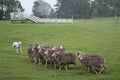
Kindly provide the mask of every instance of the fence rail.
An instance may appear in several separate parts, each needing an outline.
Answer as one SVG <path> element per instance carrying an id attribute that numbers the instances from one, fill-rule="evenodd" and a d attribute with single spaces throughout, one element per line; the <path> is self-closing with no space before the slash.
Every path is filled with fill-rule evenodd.
<path id="1" fill-rule="evenodd" d="M 40 22 L 50 23 L 54 22 L 59 23 L 70 23 L 74 21 L 71 19 L 64 19 L 54 18 L 50 19 L 52 18 L 41 18 L 38 20 L 38 24 Z"/>
<path id="2" fill-rule="evenodd" d="M 10 12 L 11 20 L 27 20 L 28 19 L 36 23 L 54 23 L 52 22 L 59 23 L 72 23 L 73 22 L 73 18 L 40 18 L 33 15 L 27 15 L 26 13 L 20 12 L 12 12 L 11 14 Z"/>

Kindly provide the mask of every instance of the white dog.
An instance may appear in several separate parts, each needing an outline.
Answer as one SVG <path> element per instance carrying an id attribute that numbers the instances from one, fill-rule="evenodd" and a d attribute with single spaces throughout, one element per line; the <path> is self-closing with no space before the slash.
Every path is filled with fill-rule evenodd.
<path id="1" fill-rule="evenodd" d="M 16 49 L 16 53 L 20 53 L 18 52 L 22 53 L 23 52 L 22 49 L 22 42 L 20 41 L 16 42 L 14 42 L 12 43 L 12 47 Z"/>

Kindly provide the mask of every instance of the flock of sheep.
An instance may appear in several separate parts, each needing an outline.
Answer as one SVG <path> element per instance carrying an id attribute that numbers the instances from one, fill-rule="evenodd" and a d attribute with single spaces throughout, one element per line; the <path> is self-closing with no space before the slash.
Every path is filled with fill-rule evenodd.
<path id="1" fill-rule="evenodd" d="M 78 59 L 83 66 L 87 68 L 86 69 L 89 71 L 87 72 L 92 71 L 96 74 L 100 74 L 104 71 L 106 71 L 105 61 L 104 58 L 98 55 L 96 55 L 88 54 L 80 52 L 74 53 L 67 53 L 66 54 L 65 49 L 62 45 L 54 46 L 49 46 L 43 45 L 33 44 L 29 44 L 28 47 L 27 51 L 29 58 L 30 61 L 36 63 L 40 64 L 44 64 L 46 68 L 49 65 L 47 64 L 52 64 L 54 68 L 54 69 L 59 68 L 59 70 L 63 69 L 64 67 L 67 71 L 69 69 L 69 65 L 72 64 L 74 65 L 74 70 L 76 67 L 76 59 Z M 13 47 L 20 51 L 21 51 L 21 44 L 18 46 L 14 44 L 13 43 Z"/>

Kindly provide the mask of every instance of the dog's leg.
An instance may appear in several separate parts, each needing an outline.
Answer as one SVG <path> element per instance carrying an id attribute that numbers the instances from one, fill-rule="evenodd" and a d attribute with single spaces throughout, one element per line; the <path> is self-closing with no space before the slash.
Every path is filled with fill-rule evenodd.
<path id="1" fill-rule="evenodd" d="M 20 49 L 20 53 L 23 53 L 22 48 L 23 47 L 18 48 Z"/>
<path id="2" fill-rule="evenodd" d="M 16 48 L 16 53 L 18 53 L 18 48 Z"/>

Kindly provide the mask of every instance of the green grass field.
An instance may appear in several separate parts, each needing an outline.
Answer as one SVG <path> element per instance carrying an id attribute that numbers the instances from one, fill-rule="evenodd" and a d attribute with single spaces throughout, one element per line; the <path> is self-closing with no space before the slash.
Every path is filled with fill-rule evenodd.
<path id="1" fill-rule="evenodd" d="M 120 80 L 120 29 L 120 19 L 116 20 L 112 18 L 103 18 L 101 19 L 80 20 L 75 20 L 74 23 L 70 23 L 70 24 L 66 23 L 62 24 L 58 23 L 40 24 L 26 23 L 28 24 L 12 23 L 9 21 L 0 21 L 0 80 Z M 97 54 L 103 56 L 106 60 L 106 64 L 108 68 L 106 73 L 104 73 L 100 75 L 96 75 L 93 73 L 88 73 L 83 67 L 82 68 L 80 63 L 77 59 L 77 68 L 76 70 L 72 70 L 72 66 L 71 64 L 71 69 L 67 71 L 65 70 L 58 71 L 56 68 L 55 70 L 50 66 L 44 69 L 44 65 L 40 65 L 33 63 L 29 62 L 27 54 L 27 47 L 29 43 L 38 44 L 54 45 L 58 45 L 62 44 L 65 48 L 67 53 L 68 52 L 75 52 L 73 53 L 80 51 L 92 54 Z M 23 44 L 23 52 L 25 53 L 20 54 L 16 54 L 11 45 L 13 41 L 18 41 L 21 40 Z"/>

